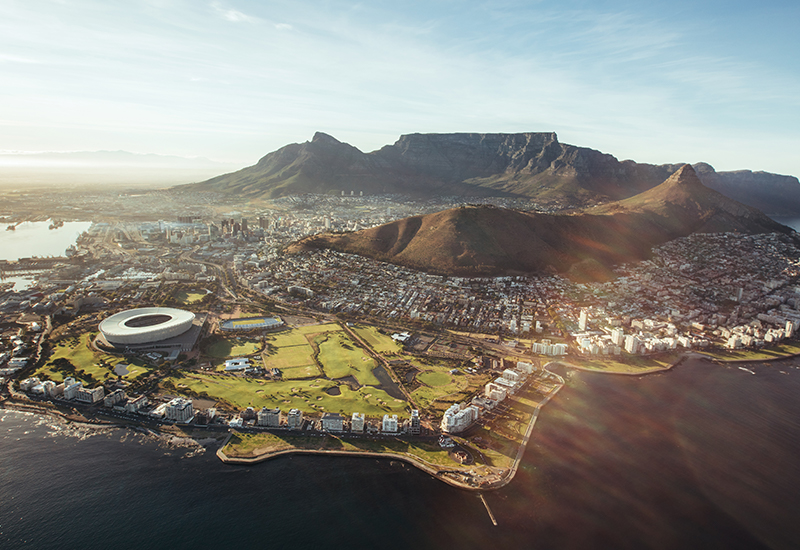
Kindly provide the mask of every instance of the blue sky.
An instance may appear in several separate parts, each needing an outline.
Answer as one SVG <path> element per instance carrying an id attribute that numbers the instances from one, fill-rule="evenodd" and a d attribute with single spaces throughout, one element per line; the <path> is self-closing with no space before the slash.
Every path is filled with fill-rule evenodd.
<path id="1" fill-rule="evenodd" d="M 721 171 L 744 168 L 800 175 L 800 37 L 800 3 L 793 1 L 564 1 L 386 2 L 198 0 L 4 0 L 0 5 L 0 151 L 122 150 L 207 158 L 249 164 L 286 143 L 306 141 L 322 130 L 367 152 L 393 142 L 403 133 L 556 131 L 562 142 L 599 149 L 621 158 L 654 163 L 707 161 Z"/>

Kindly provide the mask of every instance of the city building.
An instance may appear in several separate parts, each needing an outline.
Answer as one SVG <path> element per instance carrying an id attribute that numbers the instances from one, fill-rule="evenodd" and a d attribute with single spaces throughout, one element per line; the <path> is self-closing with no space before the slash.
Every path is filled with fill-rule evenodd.
<path id="1" fill-rule="evenodd" d="M 419 435 L 421 431 L 421 425 L 419 413 L 418 409 L 412 409 L 409 426 L 409 433 L 412 435 Z"/>
<path id="2" fill-rule="evenodd" d="M 351 420 L 351 431 L 354 432 L 361 433 L 364 431 L 365 423 L 365 417 L 363 413 L 353 412 Z"/>
<path id="3" fill-rule="evenodd" d="M 446 410 L 441 423 L 441 428 L 443 432 L 450 433 L 458 433 L 465 430 L 477 420 L 479 415 L 479 411 L 477 407 L 473 405 L 466 406 L 462 403 L 460 404 L 455 404 Z"/>
<path id="4" fill-rule="evenodd" d="M 165 419 L 180 422 L 189 422 L 194 415 L 192 400 L 178 397 L 168 402 L 165 412 Z"/>
<path id="5" fill-rule="evenodd" d="M 291 409 L 287 416 L 287 427 L 290 429 L 301 429 L 303 425 L 303 417 L 302 412 L 298 409 Z"/>
<path id="6" fill-rule="evenodd" d="M 263 407 L 257 414 L 257 425 L 259 426 L 276 428 L 280 426 L 281 412 L 279 408 L 269 409 Z"/>
<path id="7" fill-rule="evenodd" d="M 125 391 L 121 389 L 117 389 L 108 395 L 104 397 L 104 407 L 112 407 L 118 403 L 124 401 L 127 397 Z"/>
<path id="8" fill-rule="evenodd" d="M 385 414 L 382 421 L 382 427 L 381 431 L 384 433 L 391 434 L 397 433 L 399 428 L 398 425 L 398 416 Z"/>
<path id="9" fill-rule="evenodd" d="M 128 401 L 125 406 L 125 410 L 130 413 L 137 413 L 141 411 L 149 402 L 145 395 L 143 395 Z"/>
<path id="10" fill-rule="evenodd" d="M 71 377 L 67 377 L 64 381 L 64 388 L 63 395 L 64 399 L 71 400 L 76 398 L 80 389 L 82 389 L 82 382 L 75 381 L 75 379 Z"/>
<path id="11" fill-rule="evenodd" d="M 321 421 L 321 426 L 322 430 L 330 432 L 340 432 L 344 430 L 344 417 L 338 413 L 323 413 Z"/>
<path id="12" fill-rule="evenodd" d="M 81 384 L 81 387 L 77 389 L 74 399 L 80 402 L 91 404 L 96 403 L 103 400 L 105 392 L 103 387 L 101 386 L 91 389 L 83 388 Z"/>

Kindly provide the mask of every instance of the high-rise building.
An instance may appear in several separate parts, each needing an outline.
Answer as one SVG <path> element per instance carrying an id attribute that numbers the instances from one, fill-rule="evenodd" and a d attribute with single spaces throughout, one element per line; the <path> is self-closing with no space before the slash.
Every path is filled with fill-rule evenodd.
<path id="1" fill-rule="evenodd" d="M 409 427 L 409 433 L 413 435 L 419 435 L 421 431 L 421 425 L 419 413 L 418 409 L 411 410 L 411 415 Z"/>
<path id="2" fill-rule="evenodd" d="M 624 332 L 622 328 L 617 328 L 611 331 L 611 337 L 612 343 L 618 346 L 622 346 L 624 343 Z"/>
<path id="3" fill-rule="evenodd" d="M 363 413 L 353 412 L 351 420 L 351 431 L 361 433 L 364 431 L 365 421 L 365 417 Z"/>
<path id="4" fill-rule="evenodd" d="M 343 431 L 344 427 L 344 417 L 337 413 L 323 413 L 321 421 L 322 430 L 330 432 L 339 432 Z"/>
<path id="5" fill-rule="evenodd" d="M 289 429 L 301 429 L 303 424 L 303 419 L 302 412 L 298 409 L 291 409 L 287 416 L 287 425 Z"/>
<path id="6" fill-rule="evenodd" d="M 579 329 L 584 332 L 587 328 L 588 324 L 588 311 L 586 308 L 582 308 L 580 313 L 579 322 Z"/>
<path id="7" fill-rule="evenodd" d="M 178 397 L 171 400 L 167 405 L 165 412 L 165 416 L 167 420 L 171 420 L 179 422 L 187 422 L 194 416 L 192 400 Z"/>
<path id="8" fill-rule="evenodd" d="M 634 335 L 626 335 L 625 338 L 625 343 L 624 347 L 627 352 L 633 354 L 638 354 L 640 350 L 640 341 L 638 337 Z"/>
<path id="9" fill-rule="evenodd" d="M 398 419 L 397 415 L 392 415 L 384 414 L 382 422 L 382 433 L 398 433 Z"/>
<path id="10" fill-rule="evenodd" d="M 269 409 L 263 407 L 257 414 L 257 425 L 267 427 L 280 427 L 280 422 L 281 412 L 279 408 Z"/>
<path id="11" fill-rule="evenodd" d="M 247 232 L 248 230 L 248 222 L 246 218 L 242 218 L 241 223 L 241 231 L 243 232 Z"/>

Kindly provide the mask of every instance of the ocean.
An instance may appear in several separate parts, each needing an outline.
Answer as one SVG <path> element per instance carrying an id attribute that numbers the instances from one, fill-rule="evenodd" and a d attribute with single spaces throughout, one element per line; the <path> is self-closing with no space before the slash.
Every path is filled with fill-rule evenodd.
<path id="1" fill-rule="evenodd" d="M 455 489 L 397 461 L 370 458 L 284 457 L 252 466 L 224 466 L 209 448 L 204 453 L 175 447 L 128 430 L 86 431 L 47 417 L 0 410 L 0 549 L 214 548 L 374 548 L 378 549 L 507 548 L 800 548 L 800 360 L 746 365 L 757 374 L 693 359 L 665 373 L 635 378 L 564 370 L 569 383 L 543 410 L 517 476 L 508 487 L 484 495 L 499 524 L 493 526 L 477 494 Z"/>

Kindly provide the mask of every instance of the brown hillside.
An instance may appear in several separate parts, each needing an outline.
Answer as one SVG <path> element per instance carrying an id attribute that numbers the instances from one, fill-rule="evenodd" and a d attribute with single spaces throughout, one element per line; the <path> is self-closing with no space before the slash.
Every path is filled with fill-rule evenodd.
<path id="1" fill-rule="evenodd" d="M 736 231 L 746 233 L 780 232 L 791 233 L 790 229 L 773 221 L 760 212 L 729 199 L 702 185 L 691 166 L 686 165 L 660 185 L 635 197 L 571 215 L 538 214 L 487 206 L 464 206 L 428 215 L 412 217 L 353 233 L 318 235 L 301 241 L 292 249 L 327 248 L 361 255 L 425 271 L 450 275 L 475 276 L 538 272 L 570 272 L 580 279 L 608 277 L 607 266 L 646 257 L 653 246 L 695 232 L 721 232 Z"/>

